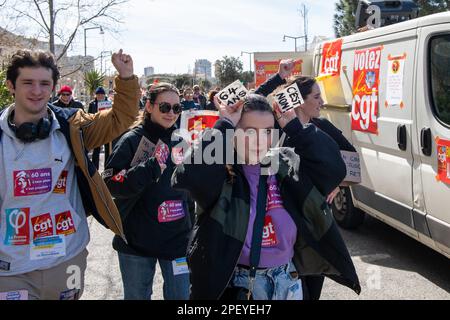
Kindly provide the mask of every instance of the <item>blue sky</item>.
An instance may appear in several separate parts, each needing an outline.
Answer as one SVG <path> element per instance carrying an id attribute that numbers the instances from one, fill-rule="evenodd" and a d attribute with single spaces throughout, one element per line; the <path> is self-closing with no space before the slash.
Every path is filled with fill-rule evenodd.
<path id="1" fill-rule="evenodd" d="M 292 51 L 294 47 L 293 39 L 282 42 L 283 34 L 294 36 L 303 35 L 302 22 L 299 12 L 301 3 L 307 4 L 309 11 L 309 36 L 319 35 L 333 37 L 332 21 L 335 0 L 305 0 L 301 1 L 285 0 L 250 0 L 246 1 L 230 0 L 218 1 L 196 0 L 191 1 L 179 0 L 132 0 L 121 10 L 125 22 L 121 27 L 121 32 L 113 37 L 107 33 L 101 37 L 96 30 L 88 33 L 88 54 L 99 55 L 102 50 L 116 50 L 122 48 L 133 56 L 137 75 L 141 75 L 145 66 L 154 66 L 157 73 L 186 73 L 189 65 L 193 68 L 195 59 L 206 58 L 212 62 L 225 55 L 240 56 L 241 51 Z M 80 38 L 73 47 L 72 54 L 82 54 L 83 48 Z M 248 56 L 243 55 L 244 69 L 248 69 Z"/>

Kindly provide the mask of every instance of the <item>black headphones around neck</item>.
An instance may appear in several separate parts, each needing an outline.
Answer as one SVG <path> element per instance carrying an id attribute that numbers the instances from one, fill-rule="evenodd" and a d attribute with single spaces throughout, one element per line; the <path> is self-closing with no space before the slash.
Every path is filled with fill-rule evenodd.
<path id="1" fill-rule="evenodd" d="M 42 140 L 47 138 L 50 134 L 52 128 L 53 120 L 52 112 L 48 108 L 48 117 L 45 117 L 39 120 L 40 121 L 36 124 L 30 122 L 24 123 L 17 127 L 13 122 L 15 111 L 13 110 L 8 118 L 8 123 L 10 127 L 15 134 L 18 139 L 25 143 L 30 143 L 35 141 L 38 139 Z"/>

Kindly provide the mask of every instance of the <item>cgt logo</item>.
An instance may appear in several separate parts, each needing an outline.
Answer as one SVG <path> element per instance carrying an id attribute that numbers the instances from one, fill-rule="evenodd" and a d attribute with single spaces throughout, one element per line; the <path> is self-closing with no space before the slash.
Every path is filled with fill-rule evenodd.
<path id="1" fill-rule="evenodd" d="M 73 219 L 70 211 L 68 211 L 56 215 L 55 217 L 56 231 L 57 235 L 63 235 L 67 236 L 75 233 L 76 231 L 74 221 Z"/>
<path id="2" fill-rule="evenodd" d="M 33 240 L 35 240 L 39 238 L 48 237 L 53 235 L 53 231 L 54 229 L 52 219 L 49 213 L 36 217 L 31 219 L 33 232 Z"/>

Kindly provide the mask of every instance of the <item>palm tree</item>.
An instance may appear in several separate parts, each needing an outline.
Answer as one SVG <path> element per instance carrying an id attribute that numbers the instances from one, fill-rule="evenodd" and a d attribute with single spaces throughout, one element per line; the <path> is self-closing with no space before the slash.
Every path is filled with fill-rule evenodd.
<path id="1" fill-rule="evenodd" d="M 84 79 L 85 81 L 86 89 L 88 92 L 90 97 L 93 97 L 95 92 L 98 87 L 104 86 L 105 78 L 105 74 L 100 73 L 96 70 L 92 70 L 85 73 Z"/>

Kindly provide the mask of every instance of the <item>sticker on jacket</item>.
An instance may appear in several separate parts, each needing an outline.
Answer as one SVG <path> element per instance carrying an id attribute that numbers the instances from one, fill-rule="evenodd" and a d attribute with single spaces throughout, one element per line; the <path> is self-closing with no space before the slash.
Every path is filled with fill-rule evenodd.
<path id="1" fill-rule="evenodd" d="M 166 201 L 161 204 L 158 209 L 158 221 L 161 223 L 173 222 L 174 221 L 179 220 L 185 217 L 185 212 L 183 204 L 183 201 L 179 200 L 176 200 L 172 201 Z"/>
<path id="2" fill-rule="evenodd" d="M 125 179 L 125 175 L 127 171 L 125 170 L 123 170 L 120 172 L 112 178 L 112 180 L 119 183 L 123 183 Z"/>
<path id="3" fill-rule="evenodd" d="M 30 241 L 30 208 L 18 208 L 14 209 L 6 209 L 6 235 L 4 240 L 4 244 L 10 246 L 16 246 L 29 245 Z"/>
<path id="4" fill-rule="evenodd" d="M 173 272 L 175 276 L 189 273 L 189 270 L 186 257 L 182 257 L 184 258 L 175 259 L 177 260 L 172 261 Z"/>
<path id="5" fill-rule="evenodd" d="M 51 169 L 38 169 L 34 170 L 27 170 L 15 171 L 13 172 L 14 188 L 14 197 L 21 197 L 37 195 L 43 194 L 51 192 L 52 186 L 52 174 Z"/>
<path id="6" fill-rule="evenodd" d="M 54 236 L 36 239 L 31 245 L 30 250 L 30 260 L 34 261 L 39 260 L 53 258 L 64 257 L 66 254 L 66 249 L 65 238 L 62 234 L 57 236 Z"/>
<path id="7" fill-rule="evenodd" d="M 52 236 L 54 232 L 54 229 L 52 219 L 50 213 L 46 213 L 37 217 L 32 218 L 31 221 L 33 233 L 33 240 L 40 238 Z"/>
<path id="8" fill-rule="evenodd" d="M 154 156 L 157 160 L 160 165 L 162 165 L 166 164 L 168 157 L 169 159 L 170 152 L 169 147 L 164 143 L 160 140 L 159 141 L 154 152 Z"/>
<path id="9" fill-rule="evenodd" d="M 66 211 L 55 216 L 56 234 L 59 235 L 63 235 L 67 236 L 75 233 L 76 231 L 73 218 L 70 211 Z"/>
<path id="10" fill-rule="evenodd" d="M 66 194 L 67 183 L 68 171 L 64 170 L 61 174 L 57 182 L 53 191 L 53 193 L 58 194 Z"/>
<path id="11" fill-rule="evenodd" d="M 275 229 L 272 218 L 269 214 L 265 218 L 265 222 L 263 232 L 262 247 L 273 247 L 277 245 L 278 245 L 278 243 Z"/>
<path id="12" fill-rule="evenodd" d="M 18 301 L 29 300 L 29 295 L 27 290 L 17 290 L 19 291 L 1 292 L 0 293 L 0 301 Z"/>
<path id="13" fill-rule="evenodd" d="M 60 300 L 79 300 L 80 291 L 82 291 L 79 289 L 71 289 L 73 290 L 64 291 L 66 292 L 61 292 L 60 296 Z"/>
<path id="14" fill-rule="evenodd" d="M 268 189 L 267 202 L 266 211 L 269 211 L 274 209 L 283 208 L 283 203 L 280 191 L 277 180 L 275 176 L 270 176 L 268 179 Z"/>

